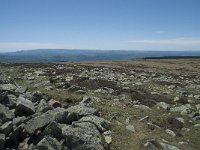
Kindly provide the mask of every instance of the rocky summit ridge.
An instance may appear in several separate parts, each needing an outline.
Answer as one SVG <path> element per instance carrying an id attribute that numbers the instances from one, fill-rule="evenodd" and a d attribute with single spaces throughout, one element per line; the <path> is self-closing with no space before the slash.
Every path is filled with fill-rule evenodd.
<path id="1" fill-rule="evenodd" d="M 63 108 L 60 102 L 49 98 L 48 96 L 44 95 L 38 91 L 34 93 L 23 90 L 26 88 L 19 87 L 12 82 L 8 80 L 1 74 L 0 81 L 0 87 L 1 85 L 0 94 L 0 149 L 17 149 L 40 150 L 49 149 L 53 150 L 84 149 L 96 149 L 103 150 L 108 148 L 108 144 L 105 139 L 109 139 L 110 134 L 104 135 L 104 132 L 109 134 L 109 122 L 101 117 L 96 109 L 88 106 L 85 102 L 90 97 L 84 97 L 82 101 L 78 104 L 67 108 Z"/>
<path id="2" fill-rule="evenodd" d="M 52 150 L 89 150 L 93 149 L 98 150 L 159 150 L 200 150 L 200 74 L 199 59 L 181 59 L 177 60 L 173 59 L 155 60 L 114 61 L 81 62 L 33 64 L 0 64 L 0 149 L 39 150 L 47 149 Z"/>

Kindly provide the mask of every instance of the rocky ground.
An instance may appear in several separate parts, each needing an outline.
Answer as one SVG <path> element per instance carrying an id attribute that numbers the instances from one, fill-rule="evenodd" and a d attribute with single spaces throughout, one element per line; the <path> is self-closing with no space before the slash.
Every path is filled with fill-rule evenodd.
<path id="1" fill-rule="evenodd" d="M 196 150 L 200 149 L 200 65 L 200 59 L 182 59 L 178 60 L 145 60 L 123 61 L 111 61 L 68 63 L 28 64 L 0 64 L 0 149 L 18 149 L 41 150 L 45 149 L 56 150 L 68 149 L 77 150 L 91 149 L 136 150 L 144 149 L 149 150 L 159 149 L 168 150 Z"/>

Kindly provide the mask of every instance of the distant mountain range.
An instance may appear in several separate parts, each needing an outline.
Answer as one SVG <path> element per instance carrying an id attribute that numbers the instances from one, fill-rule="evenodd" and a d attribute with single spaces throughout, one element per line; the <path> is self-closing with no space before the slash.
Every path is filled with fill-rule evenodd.
<path id="1" fill-rule="evenodd" d="M 115 50 L 80 50 L 60 49 L 39 49 L 35 50 L 25 50 L 14 52 L 0 53 L 0 62 L 9 63 L 42 63 L 51 62 L 72 61 L 85 61 L 104 60 L 121 60 L 132 59 L 149 57 L 178 56 L 200 56 L 200 51 L 141 51 L 137 50 L 139 51 Z"/>

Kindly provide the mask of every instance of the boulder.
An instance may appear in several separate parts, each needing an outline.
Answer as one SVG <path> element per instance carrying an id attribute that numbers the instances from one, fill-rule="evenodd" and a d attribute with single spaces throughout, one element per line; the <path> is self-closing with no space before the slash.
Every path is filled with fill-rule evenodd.
<path id="1" fill-rule="evenodd" d="M 0 127 L 0 132 L 6 135 L 7 135 L 12 131 L 13 127 L 12 121 L 9 121 L 5 123 Z"/>
<path id="2" fill-rule="evenodd" d="M 5 134 L 0 133 L 0 150 L 3 150 L 5 145 L 5 141 L 6 139 Z"/>
<path id="3" fill-rule="evenodd" d="M 21 125 L 13 129 L 13 131 L 9 134 L 8 138 L 9 136 L 9 141 L 8 139 L 7 143 L 10 147 L 14 147 L 18 145 L 19 143 L 19 142 L 23 141 L 26 137 L 27 135 L 24 129 L 24 124 L 21 124 Z"/>
<path id="4" fill-rule="evenodd" d="M 57 109 L 50 110 L 45 113 L 41 114 L 38 114 L 38 116 L 36 112 L 36 115 L 36 116 L 31 119 L 30 120 L 26 122 L 25 127 L 25 131 L 26 129 L 27 133 L 31 135 L 37 132 L 38 130 L 42 130 L 48 125 L 52 122 L 56 120 L 56 116 L 65 112 L 66 112 L 66 109 L 62 108 L 55 108 Z"/>
<path id="5" fill-rule="evenodd" d="M 21 114 L 25 115 L 26 116 L 34 114 L 35 112 L 34 104 L 29 100 L 24 98 L 25 97 L 19 97 L 17 101 L 16 108 L 18 113 Z"/>
<path id="6" fill-rule="evenodd" d="M 172 145 L 171 145 L 161 142 L 160 145 L 162 146 L 163 150 L 180 150 L 180 149 Z"/>
<path id="7" fill-rule="evenodd" d="M 18 88 L 13 84 L 7 83 L 9 84 L 2 84 L 0 85 L 0 89 L 12 91 L 14 91 Z"/>
<path id="8" fill-rule="evenodd" d="M 49 136 L 45 136 L 37 145 L 34 149 L 33 147 L 33 150 L 62 150 L 62 145 L 63 144 L 59 143 L 59 141 L 54 138 L 53 138 Z"/>
<path id="9" fill-rule="evenodd" d="M 48 126 L 47 126 L 43 132 L 44 135 L 48 135 L 59 140 L 62 138 L 62 130 L 59 124 L 55 122 L 50 123 Z"/>
<path id="10" fill-rule="evenodd" d="M 103 118 L 96 116 L 90 115 L 88 116 L 83 117 L 78 121 L 83 122 L 89 122 L 94 124 L 100 132 L 103 132 L 107 130 L 109 126 L 109 122 Z"/>
<path id="11" fill-rule="evenodd" d="M 15 92 L 18 93 L 22 94 L 26 92 L 27 91 L 27 87 L 22 87 L 20 86 L 16 88 Z"/>
<path id="12" fill-rule="evenodd" d="M 34 103 L 36 102 L 40 102 L 40 100 L 44 99 L 44 96 L 41 92 L 37 91 L 33 93 L 31 101 Z"/>
<path id="13" fill-rule="evenodd" d="M 60 107 L 61 107 L 61 103 L 55 100 L 51 99 L 48 103 L 49 105 L 55 108 Z"/>
<path id="14" fill-rule="evenodd" d="M 0 120 L 2 120 L 2 124 L 3 123 L 7 121 L 12 120 L 14 117 L 14 113 L 6 107 L 5 106 L 0 104 Z"/>
<path id="15" fill-rule="evenodd" d="M 70 126 L 65 125 L 62 129 L 63 136 L 65 140 L 64 143 L 69 149 L 76 150 L 76 149 L 79 150 L 83 149 L 84 150 L 88 149 L 91 150 L 104 150 L 104 147 L 102 141 L 103 141 L 101 135 L 95 126 L 95 125 L 89 122 L 77 122 Z"/>
<path id="16" fill-rule="evenodd" d="M 26 117 L 24 116 L 20 117 L 17 117 L 13 119 L 13 125 L 18 126 L 22 123 L 24 123 L 26 119 Z"/>
<path id="17" fill-rule="evenodd" d="M 44 114 L 43 114 L 33 118 L 26 122 L 25 127 L 24 127 L 28 134 L 32 135 L 37 132 L 37 131 L 45 128 L 48 124 L 52 122 L 54 118 L 53 117 L 51 114 L 46 113 Z"/>
<path id="18" fill-rule="evenodd" d="M 75 113 L 80 117 L 90 115 L 98 115 L 98 111 L 96 109 L 89 107 L 88 107 L 84 105 L 74 105 L 76 106 L 72 106 L 67 109 L 68 112 L 71 113 Z"/>
<path id="19" fill-rule="evenodd" d="M 42 99 L 39 103 L 37 107 L 36 112 L 43 112 L 43 113 L 47 112 L 47 111 L 52 109 L 52 107 L 51 107 L 47 104 L 46 100 Z"/>

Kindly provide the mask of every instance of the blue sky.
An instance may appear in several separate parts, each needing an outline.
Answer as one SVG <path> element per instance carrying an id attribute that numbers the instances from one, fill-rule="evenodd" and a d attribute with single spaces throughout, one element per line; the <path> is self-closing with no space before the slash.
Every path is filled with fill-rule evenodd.
<path id="1" fill-rule="evenodd" d="M 200 0 L 0 0 L 0 52 L 5 51 L 12 51 L 24 49 L 51 48 L 88 49 L 110 49 L 133 50 L 200 50 Z"/>

